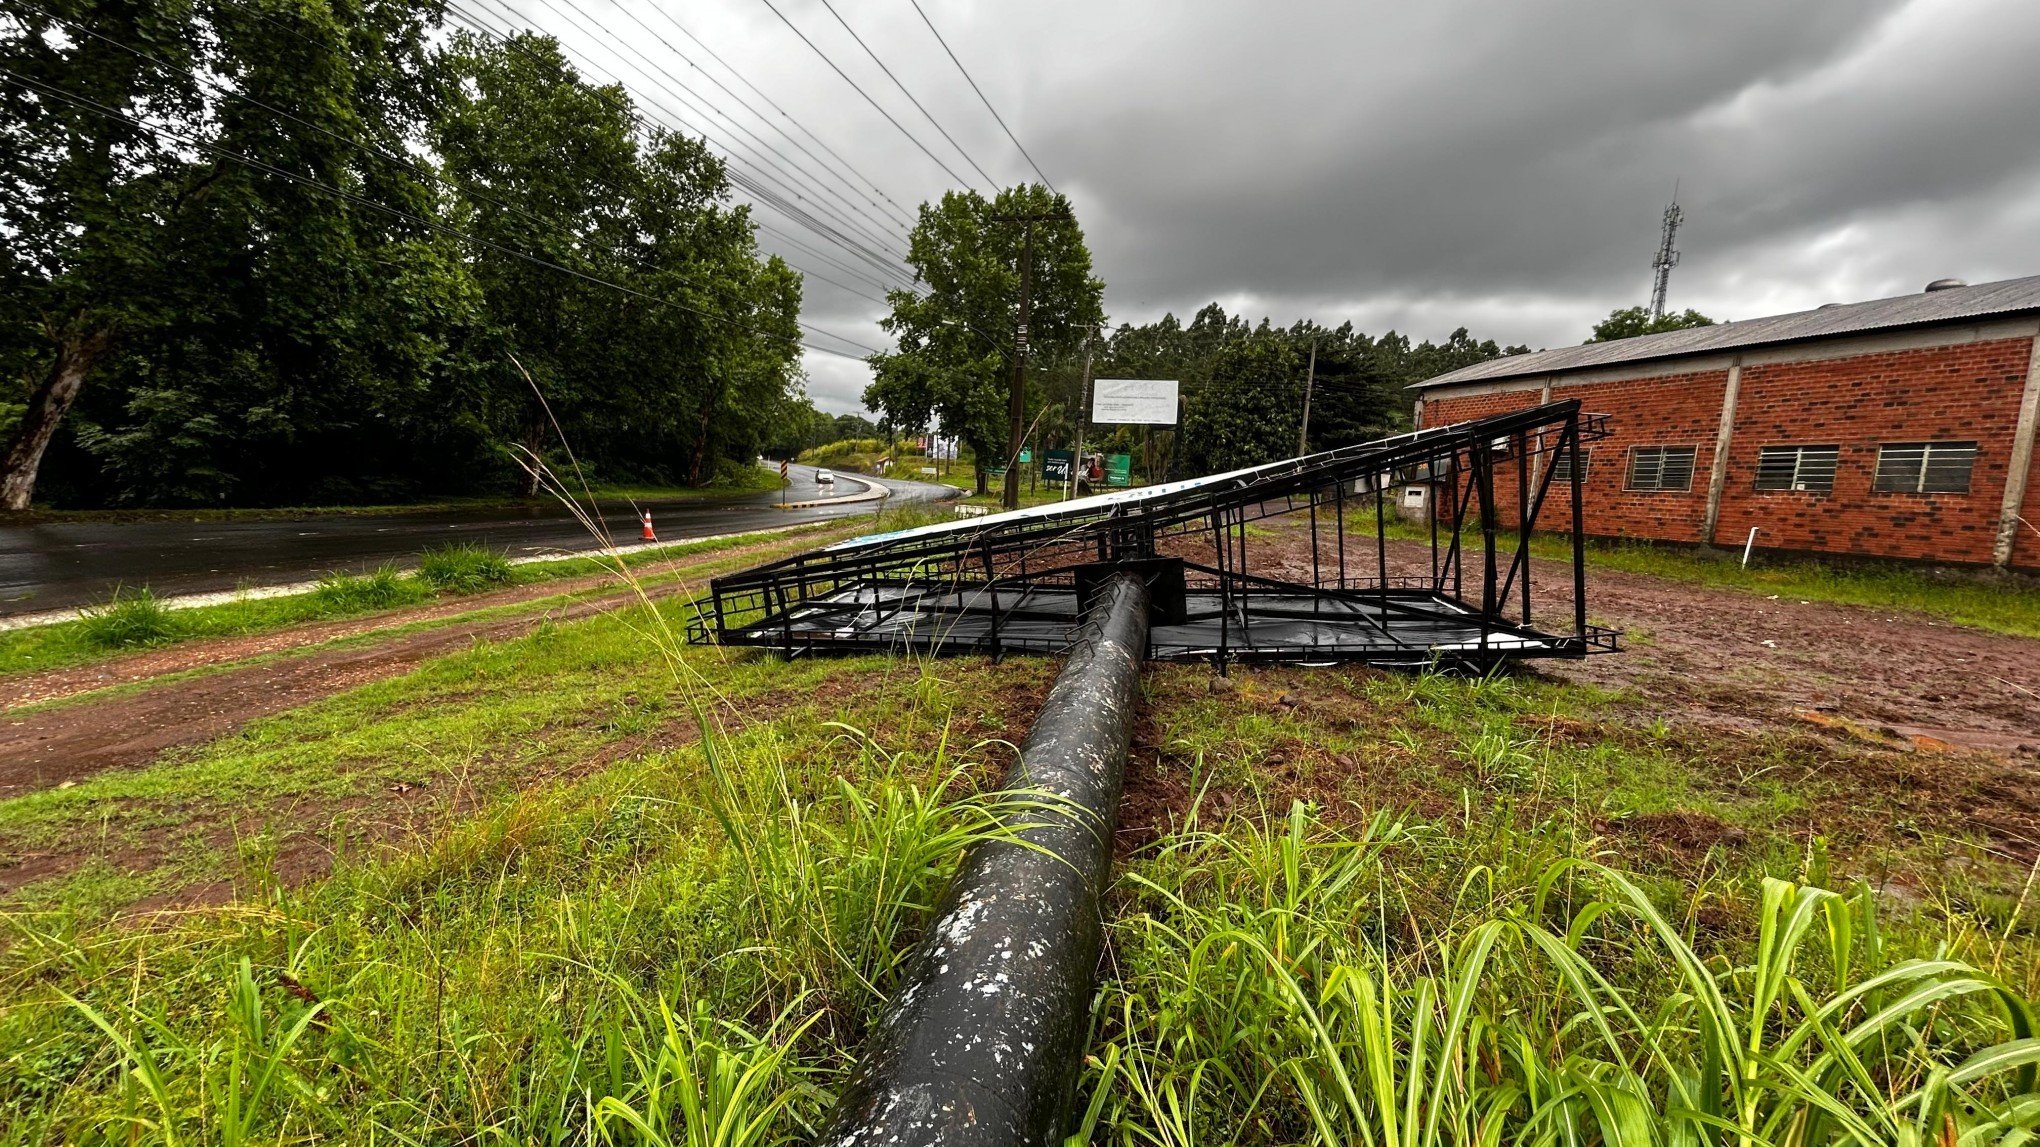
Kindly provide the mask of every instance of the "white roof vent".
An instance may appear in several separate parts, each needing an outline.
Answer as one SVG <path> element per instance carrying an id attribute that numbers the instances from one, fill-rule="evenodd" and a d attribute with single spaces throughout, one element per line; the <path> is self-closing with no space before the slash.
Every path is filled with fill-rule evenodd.
<path id="1" fill-rule="evenodd" d="M 1968 285 L 1964 280 L 1957 278 L 1941 278 L 1928 283 L 1925 288 L 1925 292 L 1930 293 L 1948 289 L 1964 287 Z"/>

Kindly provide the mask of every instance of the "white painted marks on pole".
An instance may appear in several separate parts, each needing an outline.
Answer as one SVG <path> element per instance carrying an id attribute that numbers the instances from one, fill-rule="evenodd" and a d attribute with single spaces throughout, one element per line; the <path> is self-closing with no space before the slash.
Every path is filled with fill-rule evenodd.
<path id="1" fill-rule="evenodd" d="M 1175 425 L 1178 420 L 1178 380 L 1110 379 L 1095 379 L 1091 419 L 1094 423 L 1124 425 Z"/>

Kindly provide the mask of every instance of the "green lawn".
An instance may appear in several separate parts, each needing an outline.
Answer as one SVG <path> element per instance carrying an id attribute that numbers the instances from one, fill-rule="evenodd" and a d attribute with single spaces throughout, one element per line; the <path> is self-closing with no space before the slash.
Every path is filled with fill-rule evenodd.
<path id="1" fill-rule="evenodd" d="M 1764 595 L 1861 606 L 1875 610 L 1924 615 L 1996 632 L 2029 637 L 2040 636 L 2040 578 L 1959 570 L 1945 572 L 1894 563 L 1841 563 L 1756 555 L 1744 570 L 1739 552 L 1707 553 L 1684 547 L 1596 539 L 1587 543 L 1588 566 Z M 1532 554 L 1555 560 L 1570 560 L 1571 544 L 1563 535 L 1533 535 Z M 1421 527 L 1393 521 L 1390 537 L 1428 542 L 1429 534 Z M 1372 513 L 1352 516 L 1348 529 L 1374 531 Z"/>
<path id="2" fill-rule="evenodd" d="M 770 1142 L 813 1134 L 963 844 L 999 830 L 980 783 L 1002 770 L 1056 667 L 1046 660 L 772 659 L 670 644 L 681 603 L 559 624 L 452 655 L 143 768 L 0 802 L 0 855 L 61 857 L 61 867 L 0 901 L 0 1141 Z M 1436 1121 L 1438 1142 L 1616 1142 L 1619 1122 L 1658 1143 L 1726 1124 L 1756 1142 L 1909 1141 L 1956 1141 L 2004 1112 L 2031 1057 L 2014 1038 L 2040 979 L 2025 855 L 1972 814 L 2032 795 L 1972 758 L 1911 756 L 1801 728 L 1739 733 L 1667 724 L 1624 696 L 1524 677 L 1474 681 L 1349 670 L 1247 669 L 1219 689 L 1198 666 L 1163 666 L 1149 676 L 1146 719 L 1129 773 L 1109 959 L 1080 1098 L 1097 1143 L 1356 1143 L 1395 1120 Z M 142 923 L 115 914 L 195 898 L 215 906 Z M 718 1137 L 703 1125 L 725 1118 L 758 1134 Z"/>

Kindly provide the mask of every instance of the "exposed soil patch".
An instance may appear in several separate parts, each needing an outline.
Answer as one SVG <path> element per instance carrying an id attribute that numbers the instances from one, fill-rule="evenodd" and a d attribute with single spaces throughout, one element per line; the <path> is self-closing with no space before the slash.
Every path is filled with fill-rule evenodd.
<path id="1" fill-rule="evenodd" d="M 635 600 L 635 592 L 623 591 L 569 604 L 540 614 L 456 624 L 398 635 L 386 641 L 275 659 L 166 683 L 155 687 L 0 720 L 0 799 L 88 777 L 104 769 L 145 765 L 173 747 L 212 740 L 257 719 L 404 672 L 429 659 L 484 640 L 505 640 L 531 631 L 546 621 L 585 617 Z M 649 590 L 654 595 L 676 592 L 677 586 Z"/>
<path id="2" fill-rule="evenodd" d="M 71 841 L 18 858 L 0 868 L 0 898 L 36 882 L 63 875 L 94 859 L 124 873 L 176 872 L 179 858 L 200 847 L 217 861 L 185 882 L 170 874 L 164 889 L 127 907 L 130 915 L 224 904 L 247 897 L 264 885 L 294 886 L 326 876 L 340 858 L 421 847 L 454 820 L 477 813 L 505 794 L 575 781 L 621 761 L 669 751 L 699 742 L 700 726 L 691 714 L 664 720 L 648 731 L 621 736 L 586 754 L 563 754 L 516 766 L 486 758 L 455 769 L 424 767 L 414 776 L 373 791 L 341 797 L 299 796 L 252 809 L 196 810 L 177 823 L 150 829 L 110 851 L 94 838 Z M 791 708 L 812 703 L 819 694 L 786 690 L 745 698 L 714 713 L 722 730 L 732 733 L 775 720 Z M 873 687 L 875 675 L 847 672 L 829 682 L 847 695 Z M 591 713 L 582 724 L 596 728 L 607 716 Z"/>
<path id="3" fill-rule="evenodd" d="M 331 641 L 561 595 L 623 585 L 622 579 L 611 573 L 596 573 L 497 590 L 359 618 L 307 623 L 255 634 L 192 640 L 156 649 L 144 650 L 82 665 L 0 678 L 0 711 L 191 670 L 245 660 Z M 708 561 L 729 560 L 787 545 L 786 539 L 771 538 L 719 551 L 710 556 L 690 555 L 635 566 L 631 573 L 640 579 L 652 578 Z"/>
<path id="4" fill-rule="evenodd" d="M 1915 615 L 1892 615 L 1863 607 L 1784 599 L 1596 568 L 1589 562 L 1587 596 L 1591 621 L 1625 630 L 1624 651 L 1579 662 L 1535 661 L 1531 671 L 1569 680 L 1631 690 L 1670 717 L 1745 730 L 1791 719 L 1795 711 L 1828 714 L 1881 730 L 1923 752 L 1955 745 L 2040 764 L 2040 640 L 1993 634 Z M 1247 549 L 1253 572 L 1308 583 L 1312 571 L 1308 522 L 1276 518 L 1259 523 Z M 1533 618 L 1569 619 L 1573 608 L 1570 563 L 1531 559 Z M 1430 574 L 1430 548 L 1422 543 L 1391 540 L 1387 545 L 1391 576 Z"/>

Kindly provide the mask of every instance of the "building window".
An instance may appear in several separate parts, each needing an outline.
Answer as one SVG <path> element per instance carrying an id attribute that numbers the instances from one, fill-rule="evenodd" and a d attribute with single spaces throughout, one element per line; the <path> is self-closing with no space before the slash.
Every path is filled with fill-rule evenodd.
<path id="1" fill-rule="evenodd" d="M 1696 451 L 1694 446 L 1637 446 L 1631 448 L 1628 482 L 1628 489 L 1639 491 L 1688 491 L 1691 487 Z"/>
<path id="2" fill-rule="evenodd" d="M 1886 443 L 1880 449 L 1873 490 L 1880 492 L 1918 493 L 1967 493 L 1977 448 L 1975 442 Z"/>
<path id="3" fill-rule="evenodd" d="M 1767 446 L 1760 450 L 1754 488 L 1761 491 L 1790 491 L 1829 492 L 1833 490 L 1840 447 L 1833 445 L 1812 446 Z"/>
<path id="4" fill-rule="evenodd" d="M 1551 481 L 1555 483 L 1565 483 L 1573 481 L 1572 450 L 1562 449 L 1555 452 L 1551 468 Z M 1578 451 L 1580 461 L 1579 480 L 1584 483 L 1590 471 L 1592 448 L 1584 448 Z"/>

